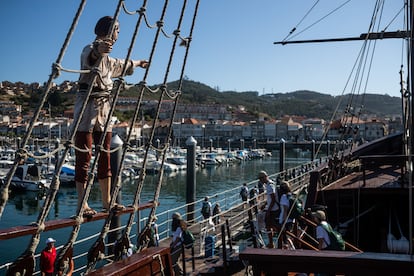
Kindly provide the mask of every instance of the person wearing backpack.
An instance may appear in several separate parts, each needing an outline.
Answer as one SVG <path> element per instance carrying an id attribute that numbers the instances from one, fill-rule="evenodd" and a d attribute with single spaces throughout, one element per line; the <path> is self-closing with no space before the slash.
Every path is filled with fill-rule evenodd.
<path id="1" fill-rule="evenodd" d="M 321 210 L 317 210 L 317 211 L 312 213 L 312 217 L 314 222 L 317 224 L 316 231 L 316 238 L 318 241 L 318 249 L 323 250 L 328 247 L 328 246 L 331 242 L 327 231 L 322 226 L 323 223 L 327 225 L 325 212 Z"/>
<path id="2" fill-rule="evenodd" d="M 278 221 L 280 210 L 279 197 L 274 182 L 270 179 L 265 171 L 261 171 L 259 174 L 259 181 L 265 185 L 266 200 L 265 215 L 265 219 L 266 229 L 268 233 L 268 244 L 265 246 L 268 248 L 275 248 L 273 239 L 274 233 L 280 231 L 279 219 Z"/>
<path id="3" fill-rule="evenodd" d="M 280 239 L 283 243 L 282 249 L 283 248 L 287 247 L 288 243 L 289 243 L 288 238 L 285 232 L 286 231 L 292 231 L 294 219 L 288 214 L 290 213 L 290 209 L 292 205 L 290 200 L 293 196 L 291 191 L 290 184 L 286 181 L 282 181 L 280 184 L 280 191 L 281 195 L 280 200 L 280 207 L 279 224 L 282 226 L 281 239 Z"/>
<path id="4" fill-rule="evenodd" d="M 247 183 L 244 183 L 242 187 L 241 186 L 240 195 L 241 197 L 243 202 L 247 202 L 248 198 L 249 191 L 247 185 Z"/>
<path id="5" fill-rule="evenodd" d="M 209 198 L 207 195 L 204 199 L 204 201 L 202 203 L 202 207 L 201 212 L 203 216 L 204 219 L 209 219 L 212 214 L 212 205 L 210 201 L 209 203 Z"/>
<path id="6" fill-rule="evenodd" d="M 220 203 L 217 202 L 214 207 L 213 212 L 213 221 L 215 225 L 221 224 L 220 223 L 220 214 L 221 212 Z"/>
<path id="7" fill-rule="evenodd" d="M 317 247 L 321 250 L 336 250 L 338 251 L 345 250 L 345 243 L 340 234 L 332 229 L 331 225 L 326 221 L 326 216 L 324 211 L 320 210 L 312 213 L 313 220 L 317 224 L 316 231 L 316 237 L 319 243 Z"/>
<path id="8" fill-rule="evenodd" d="M 293 223 L 293 220 L 291 216 L 288 216 L 290 211 L 291 205 L 290 198 L 294 197 L 293 196 L 291 191 L 290 184 L 286 181 L 282 181 L 280 185 L 280 190 L 281 194 L 280 201 L 280 205 L 281 209 L 279 217 L 279 224 L 282 225 L 285 223 L 285 230 L 291 231 Z"/>
<path id="9" fill-rule="evenodd" d="M 254 213 L 258 213 L 257 201 L 258 191 L 256 184 L 254 187 L 250 189 L 249 196 L 250 199 L 249 202 L 251 209 L 253 206 L 253 209 Z"/>

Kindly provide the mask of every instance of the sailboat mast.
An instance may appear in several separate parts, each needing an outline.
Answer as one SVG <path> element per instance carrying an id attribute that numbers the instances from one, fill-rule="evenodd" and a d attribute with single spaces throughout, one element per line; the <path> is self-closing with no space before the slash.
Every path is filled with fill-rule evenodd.
<path id="1" fill-rule="evenodd" d="M 412 209 L 413 205 L 412 186 L 413 182 L 413 167 L 412 152 L 414 148 L 414 140 L 412 136 L 414 132 L 413 119 L 414 102 L 412 94 L 414 90 L 413 78 L 414 80 L 414 71 L 412 70 L 412 66 L 414 63 L 414 57 L 412 53 L 413 47 L 413 42 L 414 38 L 413 33 L 414 20 L 413 15 L 414 13 L 413 8 L 413 4 L 414 0 L 407 0 L 407 25 L 410 31 L 410 38 L 408 42 L 408 78 L 408 86 L 410 90 L 410 100 L 411 102 L 409 116 L 409 121 L 408 146 L 408 161 L 409 183 L 409 254 L 412 255 L 413 251 L 413 240 L 412 242 L 413 234 L 413 213 Z"/>

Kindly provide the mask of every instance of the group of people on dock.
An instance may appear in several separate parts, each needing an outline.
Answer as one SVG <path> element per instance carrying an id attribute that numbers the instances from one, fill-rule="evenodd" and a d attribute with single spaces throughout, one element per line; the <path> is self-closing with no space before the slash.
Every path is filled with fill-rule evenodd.
<path id="1" fill-rule="evenodd" d="M 304 215 L 304 210 L 301 202 L 292 192 L 290 182 L 283 180 L 278 180 L 278 186 L 272 179 L 271 180 L 265 170 L 258 173 L 258 181 L 256 185 L 249 190 L 247 183 L 243 184 L 240 190 L 240 196 L 243 202 L 249 201 L 249 205 L 254 210 L 257 215 L 257 223 L 259 230 L 265 229 L 268 237 L 268 243 L 264 246 L 267 248 L 290 248 L 294 247 L 290 239 L 286 236 L 285 231 L 292 231 L 294 223 L 299 215 Z M 326 213 L 322 210 L 316 210 L 310 213 L 312 221 L 316 224 L 316 239 L 318 242 L 318 250 L 331 249 L 336 241 L 332 241 L 332 237 L 331 233 L 332 228 L 326 220 Z M 301 205 L 301 214 L 293 214 L 299 210 L 293 208 L 298 208 L 295 204 Z M 278 239 L 276 247 L 274 239 L 276 233 L 278 233 Z M 344 250 L 340 247 L 335 250 Z"/>

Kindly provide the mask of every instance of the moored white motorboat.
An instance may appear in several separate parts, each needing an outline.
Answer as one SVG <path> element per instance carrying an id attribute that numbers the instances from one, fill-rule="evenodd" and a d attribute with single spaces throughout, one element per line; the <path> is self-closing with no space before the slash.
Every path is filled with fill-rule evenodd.
<path id="1" fill-rule="evenodd" d="M 19 166 L 18 166 L 14 175 L 11 180 L 10 189 L 14 190 L 27 191 L 37 191 L 45 189 L 48 189 L 50 185 L 50 181 L 44 178 L 42 178 L 41 171 L 38 165 L 32 164 L 24 164 Z"/>

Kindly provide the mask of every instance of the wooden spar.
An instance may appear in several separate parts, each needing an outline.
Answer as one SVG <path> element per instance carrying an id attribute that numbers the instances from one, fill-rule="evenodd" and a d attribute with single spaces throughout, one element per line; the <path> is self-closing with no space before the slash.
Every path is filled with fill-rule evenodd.
<path id="1" fill-rule="evenodd" d="M 414 60 L 413 51 L 413 42 L 414 38 L 413 34 L 414 22 L 414 0 L 406 1 L 406 4 L 409 4 L 407 14 L 407 25 L 409 26 L 410 34 L 410 38 L 408 41 L 409 58 L 408 75 L 408 86 L 411 90 L 411 97 L 409 98 L 411 101 L 411 108 L 408 120 L 410 129 L 409 128 L 408 142 L 408 159 L 409 187 L 409 250 L 409 254 L 413 256 L 413 210 L 412 212 L 413 204 L 413 197 L 412 186 L 414 181 L 413 178 L 413 162 L 412 155 L 414 147 L 414 141 L 412 135 L 413 135 L 414 127 L 413 121 L 414 103 L 412 94 L 414 90 L 414 77 L 413 64 Z"/>
<path id="2" fill-rule="evenodd" d="M 410 37 L 410 32 L 406 31 L 397 31 L 393 32 L 388 32 L 368 33 L 364 33 L 359 36 L 360 37 L 337 38 L 323 39 L 303 40 L 281 41 L 275 42 L 272 44 L 279 44 L 283 45 L 290 44 L 315 43 L 330 42 L 342 42 L 346 41 L 369 40 L 386 39 L 397 38 L 406 38 Z"/>
<path id="3" fill-rule="evenodd" d="M 34 224 L 30 225 L 17 226 L 0 230 L 0 240 L 6 240 L 23 236 L 28 235 L 34 235 L 38 230 L 38 226 Z M 63 219 L 46 221 L 43 230 L 44 232 L 63 228 L 71 226 L 75 226 L 77 223 L 76 219 L 70 218 Z M 105 219 L 109 214 L 100 212 L 95 215 L 89 218 L 85 217 L 83 223 L 91 222 L 93 221 Z M 153 200 L 145 203 L 139 204 L 138 210 L 142 210 L 146 209 L 153 208 L 154 204 Z M 116 212 L 117 215 L 125 214 L 135 212 L 135 208 L 132 207 L 128 207 L 123 210 L 117 211 Z"/>

